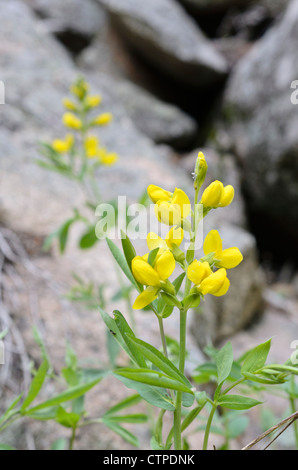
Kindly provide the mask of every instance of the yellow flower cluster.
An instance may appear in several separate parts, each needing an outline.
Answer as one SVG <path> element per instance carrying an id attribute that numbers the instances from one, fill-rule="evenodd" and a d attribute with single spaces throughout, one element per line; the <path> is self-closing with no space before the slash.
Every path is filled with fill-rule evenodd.
<path id="1" fill-rule="evenodd" d="M 98 126 L 104 126 L 109 124 L 113 118 L 112 114 L 107 112 L 100 114 L 88 121 L 86 118 L 88 112 L 100 105 L 102 101 L 102 97 L 98 94 L 94 95 L 89 94 L 90 85 L 83 78 L 79 78 L 75 83 L 70 86 L 70 91 L 73 96 L 71 99 L 67 97 L 63 99 L 63 104 L 66 110 L 62 118 L 62 121 L 65 127 L 81 134 L 83 140 L 86 159 L 95 159 L 97 164 L 101 164 L 107 166 L 112 166 L 118 161 L 118 154 L 109 152 L 103 147 L 99 146 L 99 139 L 94 135 L 88 135 L 89 129 Z M 52 149 L 59 154 L 68 154 L 74 150 L 75 144 L 75 136 L 68 133 L 64 140 L 57 139 L 52 142 Z"/>
<path id="2" fill-rule="evenodd" d="M 159 221 L 172 227 L 164 240 L 155 233 L 150 232 L 147 237 L 147 243 L 150 253 L 142 257 L 136 256 L 132 261 L 132 272 L 136 280 L 142 285 L 146 287 L 137 298 L 133 306 L 136 309 L 142 309 L 158 298 L 160 292 L 164 292 L 177 299 L 174 285 L 168 280 L 175 270 L 178 252 L 180 259 L 180 264 L 186 273 L 188 281 L 194 286 L 188 289 L 188 295 L 199 299 L 207 294 L 222 296 L 226 294 L 230 286 L 230 282 L 227 276 L 227 269 L 233 269 L 241 263 L 243 256 L 237 247 L 223 249 L 222 240 L 217 230 L 211 230 L 206 236 L 203 247 L 205 257 L 198 259 L 187 260 L 187 256 L 181 256 L 182 251 L 178 248 L 182 243 L 184 235 L 183 227 L 193 236 L 191 225 L 184 222 L 190 213 L 195 214 L 196 208 L 192 211 L 190 199 L 182 189 L 176 188 L 173 193 L 155 185 L 150 185 L 147 190 L 149 196 L 155 205 L 155 213 Z M 228 206 L 232 202 L 234 195 L 234 189 L 231 185 L 225 186 L 219 181 L 215 181 L 206 188 L 201 199 L 204 211 L 204 216 L 212 209 Z M 196 199 L 199 190 L 204 181 L 208 168 L 204 155 L 200 152 L 198 157 L 195 174 L 195 183 Z"/>

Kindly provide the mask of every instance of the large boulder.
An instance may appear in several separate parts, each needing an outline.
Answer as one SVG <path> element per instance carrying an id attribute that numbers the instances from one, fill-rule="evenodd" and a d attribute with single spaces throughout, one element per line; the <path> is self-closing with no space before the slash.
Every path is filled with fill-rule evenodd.
<path id="1" fill-rule="evenodd" d="M 223 80 L 227 74 L 228 68 L 225 60 L 204 35 L 196 24 L 187 14 L 180 5 L 176 4 L 173 0 L 150 0 L 150 2 L 142 2 L 141 8 L 138 0 L 98 0 L 107 10 L 118 30 L 129 44 L 145 59 L 159 69 L 183 83 L 197 87 L 205 87 L 213 85 Z"/>
<path id="2" fill-rule="evenodd" d="M 88 36 L 93 36 L 103 27 L 106 21 L 106 16 L 103 10 L 97 2 L 93 0 L 50 0 L 24 0 L 36 13 L 40 17 L 47 22 L 49 29 L 56 32 L 61 32 L 66 31 L 80 34 Z"/>
<path id="3" fill-rule="evenodd" d="M 244 187 L 252 211 L 266 217 L 274 224 L 278 223 L 284 233 L 288 232 L 291 236 L 298 237 L 298 213 L 296 207 L 298 203 L 298 132 L 298 112 L 294 94 L 295 90 L 291 88 L 292 82 L 298 79 L 297 71 L 298 53 L 297 45 L 298 37 L 298 3 L 293 0 L 279 23 L 268 32 L 238 64 L 229 80 L 224 100 L 224 117 L 227 130 L 234 143 L 235 150 L 241 162 L 243 170 Z"/>

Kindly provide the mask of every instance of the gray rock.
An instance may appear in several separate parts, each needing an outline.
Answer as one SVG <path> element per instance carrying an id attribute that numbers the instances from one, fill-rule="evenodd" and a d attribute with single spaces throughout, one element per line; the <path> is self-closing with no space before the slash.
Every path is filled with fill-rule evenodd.
<path id="1" fill-rule="evenodd" d="M 195 23 L 178 4 L 171 0 L 152 0 L 148 2 L 142 2 L 141 7 L 138 0 L 98 0 L 101 5 L 105 6 L 118 30 L 132 47 L 146 60 L 172 77 L 186 84 L 201 87 L 209 86 L 220 81 L 226 76 L 228 69 L 225 59 L 216 51 L 211 42 L 203 34 Z"/>
<path id="2" fill-rule="evenodd" d="M 40 16 L 45 20 L 50 30 L 55 32 L 68 31 L 73 31 L 88 36 L 93 36 L 103 27 L 106 21 L 106 16 L 103 10 L 97 2 L 93 0 L 65 0 L 61 1 L 57 0 L 25 0 L 26 3 Z"/>
<path id="3" fill-rule="evenodd" d="M 296 46 L 298 38 L 298 2 L 293 1 L 280 22 L 266 34 L 238 64 L 229 81 L 224 101 L 224 111 L 227 131 L 234 141 L 235 149 L 242 162 L 244 183 L 245 189 L 249 198 L 251 208 L 255 211 L 270 217 L 272 221 L 284 222 L 284 228 L 297 236 L 297 230 L 298 214 L 296 208 L 298 201 L 298 189 L 297 185 L 298 173 L 297 159 L 298 155 L 298 122 L 297 105 L 292 103 L 291 96 L 294 91 L 291 87 L 291 83 L 298 79 L 296 66 L 298 59 L 298 50 Z"/>
<path id="4" fill-rule="evenodd" d="M 228 8 L 235 7 L 244 6 L 248 4 L 253 2 L 255 0 L 178 0 L 183 4 L 197 11 L 202 12 L 221 12 L 227 10 Z"/>
<path id="5" fill-rule="evenodd" d="M 248 325 L 256 315 L 263 311 L 263 303 L 262 294 L 264 286 L 264 276 L 258 265 L 256 253 L 256 245 L 254 237 L 246 231 L 238 227 L 222 225 L 218 230 L 223 240 L 223 247 L 226 248 L 237 246 L 243 254 L 244 259 L 240 265 L 235 268 L 228 271 L 228 276 L 231 282 L 230 288 L 227 294 L 223 297 L 216 297 L 208 294 L 193 317 L 192 326 L 192 332 L 198 343 L 202 348 L 211 341 L 214 345 L 221 340 L 234 334 Z"/>

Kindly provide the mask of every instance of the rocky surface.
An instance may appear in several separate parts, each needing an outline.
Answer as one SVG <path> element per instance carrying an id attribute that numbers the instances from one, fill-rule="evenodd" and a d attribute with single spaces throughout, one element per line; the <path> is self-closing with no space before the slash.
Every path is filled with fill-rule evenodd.
<path id="1" fill-rule="evenodd" d="M 45 21 L 47 27 L 54 32 L 71 32 L 80 34 L 91 37 L 98 33 L 105 24 L 106 22 L 106 16 L 103 10 L 97 2 L 93 0 L 63 0 L 62 2 L 58 0 L 24 0 L 37 14 L 41 18 Z"/>
<path id="2" fill-rule="evenodd" d="M 238 64 L 230 79 L 225 96 L 224 108 L 228 131 L 234 142 L 236 151 L 242 163 L 245 189 L 249 197 L 250 205 L 254 211 L 264 214 L 272 220 L 284 225 L 284 230 L 297 237 L 297 223 L 298 219 L 296 205 L 298 201 L 297 180 L 298 176 L 297 157 L 297 132 L 298 121 L 297 106 L 291 102 L 291 96 L 294 91 L 291 87 L 291 83 L 298 78 L 295 66 L 297 59 L 297 49 L 295 45 L 297 41 L 298 4 L 294 1 L 290 5 L 285 15 L 277 26 L 271 29 Z"/>
<path id="3" fill-rule="evenodd" d="M 106 8 L 119 31 L 132 47 L 148 61 L 171 77 L 177 79 L 183 83 L 197 87 L 203 87 L 223 80 L 228 70 L 226 62 L 204 35 L 192 19 L 184 12 L 182 8 L 172 0 L 153 0 L 143 3 L 140 9 L 138 0 L 99 0 L 100 4 Z"/>
<path id="4" fill-rule="evenodd" d="M 195 10 L 201 12 L 222 12 L 232 7 L 238 7 L 245 6 L 248 4 L 253 2 L 255 0 L 179 0 L 182 4 Z"/>

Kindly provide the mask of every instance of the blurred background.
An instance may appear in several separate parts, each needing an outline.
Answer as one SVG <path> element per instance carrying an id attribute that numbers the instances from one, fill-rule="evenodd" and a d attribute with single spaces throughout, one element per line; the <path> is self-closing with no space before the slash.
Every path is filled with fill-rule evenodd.
<path id="1" fill-rule="evenodd" d="M 72 207 L 82 205 L 83 197 L 75 184 L 37 167 L 38 142 L 64 137 L 62 100 L 68 93 L 70 84 L 81 74 L 91 85 L 92 92 L 103 96 L 102 110 L 114 113 L 113 124 L 100 131 L 101 142 L 119 155 L 119 163 L 98 173 L 98 183 L 103 199 L 125 194 L 130 202 L 138 201 L 149 183 L 170 189 L 179 185 L 191 195 L 192 187 L 191 177 L 198 151 L 203 151 L 209 166 L 208 183 L 217 178 L 235 186 L 236 196 L 232 206 L 220 213 L 214 212 L 204 227 L 204 235 L 211 228 L 218 228 L 226 247 L 238 245 L 244 255 L 244 261 L 231 275 L 231 289 L 224 299 L 208 299 L 203 306 L 203 316 L 193 311 L 188 339 L 191 361 L 203 361 L 202 348 L 211 342 L 219 346 L 228 337 L 239 355 L 246 349 L 273 337 L 272 360 L 286 361 L 293 352 L 293 342 L 298 339 L 298 274 L 298 107 L 294 81 L 298 79 L 298 0 L 291 0 L 111 0 L 0 0 L 0 79 L 5 85 L 5 104 L 0 105 L 0 147 L 1 169 L 0 214 L 0 331 L 9 328 L 6 340 L 6 364 L 0 367 L 1 409 L 30 382 L 29 361 L 40 362 L 40 352 L 33 338 L 32 325 L 36 325 L 41 333 L 56 367 L 62 365 L 66 338 L 84 363 L 98 366 L 106 362 L 105 328 L 96 310 L 87 310 L 67 300 L 63 294 L 73 285 L 72 272 L 79 273 L 86 280 L 104 284 L 107 298 L 111 299 L 117 288 L 117 277 L 105 243 L 83 252 L 77 248 L 77 232 L 72 231 L 68 248 L 62 258 L 54 248 L 49 254 L 42 250 L 44 238 L 72 214 Z M 10 436 L 19 448 L 47 448 L 56 431 L 55 425 L 24 422 Z M 131 447 L 103 428 L 80 433 L 79 448 L 122 449 Z M 95 415 L 129 393 L 109 377 L 92 396 L 90 408 Z M 139 336 L 156 343 L 157 328 L 150 315 L 138 313 Z M 234 447 L 244 445 L 266 427 L 261 412 L 254 412 L 249 432 Z M 282 417 L 287 405 L 268 397 L 273 421 Z M 177 335 L 177 320 L 173 315 L 166 324 L 167 335 Z M 121 307 L 117 301 L 108 301 L 107 311 Z M 144 449 L 148 445 L 146 431 L 139 431 Z"/>

